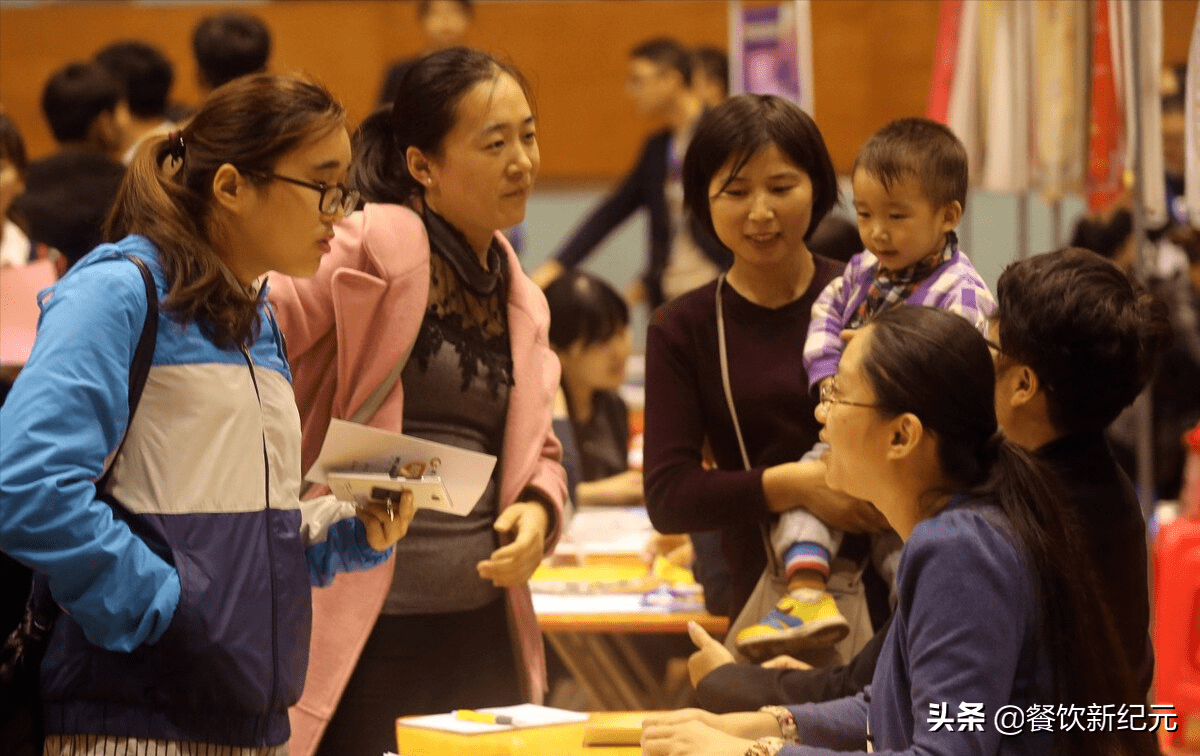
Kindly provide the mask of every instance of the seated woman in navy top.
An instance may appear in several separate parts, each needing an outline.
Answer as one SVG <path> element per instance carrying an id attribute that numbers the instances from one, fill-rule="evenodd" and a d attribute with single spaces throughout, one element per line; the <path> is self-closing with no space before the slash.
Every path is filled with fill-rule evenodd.
<path id="1" fill-rule="evenodd" d="M 1043 467 L 998 430 L 993 399 L 995 370 L 987 341 L 962 318 L 936 309 L 903 306 L 883 314 L 852 338 L 815 414 L 825 425 L 820 437 L 830 445 L 827 480 L 830 487 L 873 502 L 905 541 L 897 582 L 898 606 L 870 686 L 860 695 L 829 702 L 722 715 L 687 709 L 646 720 L 642 741 L 645 754 L 779 754 L 809 756 L 845 751 L 949 756 L 1138 754 L 1151 752 L 1128 728 L 1087 728 L 1087 711 L 1108 705 L 1113 713 L 1140 702 L 1125 655 L 1073 529 L 1077 528 Z M 1030 711 L 1050 714 L 1048 729 L 1033 727 Z M 1059 717 L 1060 708 L 1079 717 Z"/>

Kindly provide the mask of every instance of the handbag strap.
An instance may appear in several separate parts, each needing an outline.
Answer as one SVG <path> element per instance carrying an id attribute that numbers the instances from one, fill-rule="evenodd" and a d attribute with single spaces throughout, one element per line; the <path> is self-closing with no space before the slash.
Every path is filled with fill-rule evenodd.
<path id="1" fill-rule="evenodd" d="M 723 312 L 722 291 L 726 277 L 724 272 L 717 278 L 715 299 L 719 360 L 724 393 L 744 466 L 747 471 L 752 468 L 741 429 L 733 397 L 729 375 L 727 349 Z"/>
<path id="2" fill-rule="evenodd" d="M 723 272 L 717 277 L 715 300 L 719 358 L 724 393 L 745 469 L 749 471 L 752 467 L 742 433 L 733 397 L 728 367 L 727 344 L 723 313 L 722 291 L 727 274 Z M 783 565 L 772 545 L 769 530 L 764 523 L 760 523 L 760 531 L 768 561 L 768 569 L 782 575 Z"/>
<path id="3" fill-rule="evenodd" d="M 126 429 L 118 446 L 101 477 L 96 482 L 97 491 L 104 491 L 107 487 L 117 457 L 123 447 L 146 382 L 152 362 L 157 339 L 158 321 L 158 300 L 156 286 L 151 272 L 146 262 L 133 255 L 124 255 L 137 266 L 142 277 L 147 298 L 147 311 L 139 339 L 133 355 L 129 371 L 128 403 L 129 413 Z"/>

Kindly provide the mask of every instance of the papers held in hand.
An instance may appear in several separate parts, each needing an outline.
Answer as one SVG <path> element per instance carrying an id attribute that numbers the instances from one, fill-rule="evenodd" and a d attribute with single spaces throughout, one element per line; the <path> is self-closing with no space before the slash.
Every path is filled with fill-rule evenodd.
<path id="1" fill-rule="evenodd" d="M 469 513 L 484 493 L 497 461 L 494 456 L 336 419 L 330 423 L 319 457 L 306 477 L 310 481 L 327 485 L 338 499 L 363 503 L 368 497 L 385 501 L 389 498 L 398 499 L 400 490 L 408 489 L 413 492 L 416 506 L 463 516 Z"/>
<path id="2" fill-rule="evenodd" d="M 327 480 L 330 490 L 340 500 L 362 503 L 369 499 L 397 503 L 403 490 L 413 491 L 415 507 L 455 513 L 449 496 L 437 471 L 440 465 L 440 459 L 435 457 L 428 462 L 416 461 L 405 462 L 397 457 L 387 473 L 365 472 L 329 472 Z"/>

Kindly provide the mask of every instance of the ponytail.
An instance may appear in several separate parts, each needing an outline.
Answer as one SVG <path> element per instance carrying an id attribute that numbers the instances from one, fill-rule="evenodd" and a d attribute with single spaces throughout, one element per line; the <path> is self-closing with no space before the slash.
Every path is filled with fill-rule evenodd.
<path id="1" fill-rule="evenodd" d="M 353 161 L 351 165 L 348 181 L 350 187 L 359 191 L 364 201 L 376 203 L 409 204 L 421 193 L 421 186 L 409 173 L 406 156 L 396 144 L 391 108 L 383 108 L 376 111 L 361 123 L 353 138 Z"/>
<path id="2" fill-rule="evenodd" d="M 246 343 L 256 335 L 258 299 L 255 292 L 241 283 L 221 260 L 208 238 L 207 226 L 211 211 L 207 198 L 186 186 L 171 180 L 171 164 L 177 177 L 187 162 L 186 138 L 180 131 L 141 148 L 128 168 L 105 227 L 105 237 L 112 242 L 136 232 L 152 240 L 160 252 L 160 259 L 168 285 L 168 293 L 163 302 L 164 307 L 197 324 L 206 337 L 223 347 Z"/>
<path id="3" fill-rule="evenodd" d="M 452 47 L 423 56 L 408 69 L 399 83 L 394 101 L 366 118 L 355 133 L 349 183 L 367 202 L 401 204 L 415 207 L 423 197 L 425 187 L 408 172 L 407 150 L 413 146 L 430 158 L 440 155 L 447 135 L 457 123 L 459 105 L 463 97 L 477 84 L 507 75 L 517 82 L 532 107 L 533 103 L 528 83 L 519 70 L 487 53 L 467 47 Z"/>
<path id="4" fill-rule="evenodd" d="M 1029 556 L 1037 588 L 1040 637 L 1053 669 L 1054 703 L 1086 709 L 1094 705 L 1111 705 L 1116 712 L 1124 705 L 1140 703 L 1127 654 L 1119 639 L 1089 554 L 1083 545 L 1086 538 L 1083 527 L 1051 472 L 1015 442 L 1005 439 L 999 443 L 985 482 L 970 492 L 971 499 L 995 505 L 1008 520 L 1022 551 Z M 1063 756 L 1129 756 L 1155 753 L 1152 739 L 1134 731 L 1090 731 L 1058 729 L 1056 754 Z"/>

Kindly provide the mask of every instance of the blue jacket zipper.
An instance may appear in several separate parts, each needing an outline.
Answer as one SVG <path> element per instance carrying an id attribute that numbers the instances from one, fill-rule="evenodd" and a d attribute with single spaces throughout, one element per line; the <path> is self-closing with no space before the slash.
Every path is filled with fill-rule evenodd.
<path id="1" fill-rule="evenodd" d="M 265 492 L 264 511 L 265 534 L 268 558 L 268 570 L 271 586 L 271 599 L 272 683 L 267 715 L 262 722 L 263 730 L 258 739 L 265 744 L 270 713 L 274 711 L 276 700 L 278 696 L 278 672 L 279 662 L 277 628 L 278 620 L 275 562 L 273 552 L 270 513 L 270 466 L 264 427 L 262 431 L 262 442 L 265 478 L 264 483 Z M 240 350 L 248 366 L 260 411 L 260 426 L 262 414 L 261 397 L 252 360 L 244 344 L 239 346 Z"/>

